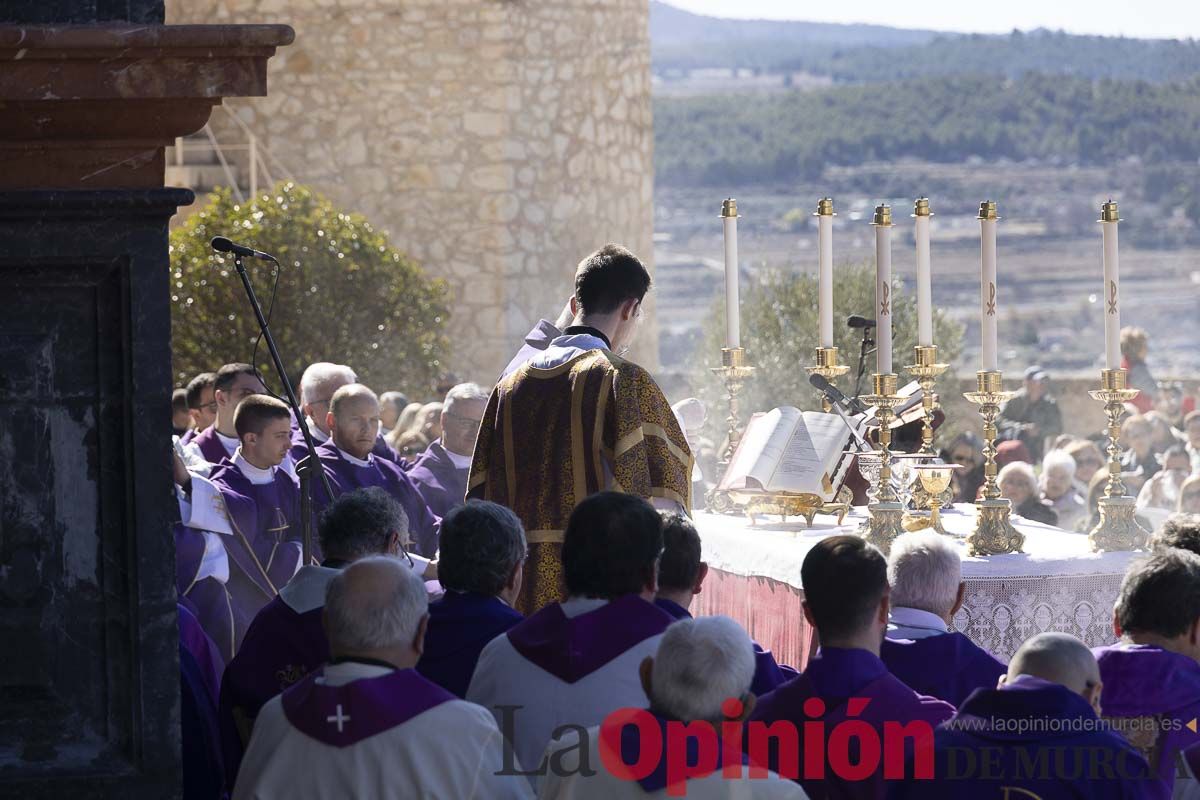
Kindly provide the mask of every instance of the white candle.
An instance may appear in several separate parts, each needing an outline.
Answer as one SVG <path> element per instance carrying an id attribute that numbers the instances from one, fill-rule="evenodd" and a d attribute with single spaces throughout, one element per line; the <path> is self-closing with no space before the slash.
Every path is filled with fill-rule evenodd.
<path id="1" fill-rule="evenodd" d="M 834 215 L 832 198 L 823 198 L 818 203 L 817 217 L 818 221 L 819 268 L 818 281 L 819 342 L 821 348 L 830 348 L 834 346 L 833 324 L 833 274 L 832 224 Z"/>
<path id="2" fill-rule="evenodd" d="M 1106 369 L 1120 369 L 1122 360 L 1120 348 L 1119 270 L 1118 247 L 1118 227 L 1119 219 L 1117 203 L 1110 200 L 1102 205 L 1102 215 L 1100 221 L 1102 225 L 1104 290 L 1102 296 L 1102 306 L 1104 310 L 1104 324 Z"/>
<path id="3" fill-rule="evenodd" d="M 880 205 L 875 210 L 874 220 L 876 243 L 876 293 L 877 373 L 888 374 L 892 372 L 892 308 L 891 285 L 891 237 L 892 227 L 890 206 Z"/>
<path id="4" fill-rule="evenodd" d="M 725 267 L 726 335 L 727 348 L 732 349 L 740 347 L 740 317 L 737 230 L 737 221 L 738 217 L 736 200 L 730 198 L 723 202 L 721 215 L 723 220 Z"/>
<path id="5" fill-rule="evenodd" d="M 917 291 L 918 341 L 919 346 L 933 346 L 930 246 L 930 219 L 932 215 L 927 198 L 916 199 L 914 212 L 917 267 L 916 287 Z"/>
<path id="6" fill-rule="evenodd" d="M 996 279 L 997 263 L 997 212 L 996 205 L 992 200 L 981 203 L 978 218 L 981 224 L 981 308 L 982 371 L 998 371 L 997 344 L 997 330 L 998 300 Z"/>

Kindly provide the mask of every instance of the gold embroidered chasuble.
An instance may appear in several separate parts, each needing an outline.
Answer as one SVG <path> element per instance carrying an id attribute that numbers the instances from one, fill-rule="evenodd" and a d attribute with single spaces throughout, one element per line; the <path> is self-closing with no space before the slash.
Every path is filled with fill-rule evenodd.
<path id="1" fill-rule="evenodd" d="M 561 543 L 570 513 L 579 501 L 604 489 L 676 501 L 690 514 L 693 456 L 667 400 L 647 370 L 602 348 L 583 352 L 564 363 L 545 369 L 526 364 L 502 379 L 491 394 L 476 443 L 466 497 L 493 501 L 511 508 L 523 522 L 530 548 L 518 609 L 528 615 L 546 605 L 566 598 L 561 562 Z"/>

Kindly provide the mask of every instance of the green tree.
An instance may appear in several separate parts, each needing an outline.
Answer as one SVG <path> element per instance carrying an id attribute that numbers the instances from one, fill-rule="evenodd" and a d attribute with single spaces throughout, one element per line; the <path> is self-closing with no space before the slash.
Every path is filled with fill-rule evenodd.
<path id="1" fill-rule="evenodd" d="M 441 280 L 431 280 L 414 261 L 391 246 L 386 236 L 357 214 L 345 213 L 309 187 L 284 181 L 247 204 L 238 204 L 227 189 L 214 192 L 206 206 L 170 235 L 173 369 L 179 382 L 232 361 L 250 361 L 259 329 L 230 256 L 212 252 L 208 242 L 215 235 L 225 235 L 276 256 L 283 267 L 279 272 L 269 262 L 246 261 L 251 281 L 266 312 L 277 280 L 271 327 L 292 381 L 298 382 L 301 371 L 312 362 L 326 360 L 352 365 L 362 381 L 382 391 L 401 388 L 418 397 L 430 392 L 440 374 L 449 343 L 444 331 L 448 316 L 447 289 Z M 256 361 L 271 384 L 275 379 L 266 345 L 259 345 Z"/>
<path id="2" fill-rule="evenodd" d="M 788 404 L 807 411 L 821 408 L 820 396 L 808 382 L 808 368 L 815 363 L 814 351 L 818 342 L 817 275 L 769 270 L 760 274 L 741 296 L 743 342 L 749 363 L 756 368 L 752 379 L 746 383 L 740 396 L 743 423 L 750 413 Z M 872 318 L 875 299 L 875 272 L 873 266 L 837 265 L 834 271 L 835 344 L 839 349 L 839 361 L 852 371 L 836 382 L 847 395 L 852 394 L 861 335 L 844 324 L 845 316 L 858 313 Z M 703 372 L 694 380 L 710 410 L 709 421 L 714 441 L 723 439 L 727 412 L 724 383 L 710 368 L 719 365 L 725 330 L 723 301 L 719 301 L 706 326 L 701 357 Z M 893 369 L 899 374 L 901 387 L 909 380 L 902 367 L 913 362 L 913 348 L 917 339 L 916 303 L 913 286 L 905 287 L 897 280 L 893 285 Z M 962 350 L 963 328 L 935 307 L 933 314 L 934 336 L 941 362 L 952 363 Z M 869 393 L 875 358 L 868 357 L 862 393 Z"/>

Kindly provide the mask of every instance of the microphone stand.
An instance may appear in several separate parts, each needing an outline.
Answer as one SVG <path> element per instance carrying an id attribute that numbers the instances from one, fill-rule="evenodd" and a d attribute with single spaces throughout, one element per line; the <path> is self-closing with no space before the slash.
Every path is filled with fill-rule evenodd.
<path id="1" fill-rule="evenodd" d="M 865 373 L 867 356 L 872 352 L 869 348 L 874 347 L 876 343 L 874 337 L 874 327 L 864 327 L 862 330 L 862 339 L 861 344 L 854 390 L 854 399 L 857 400 L 860 396 L 860 391 L 861 381 Z"/>
<path id="2" fill-rule="evenodd" d="M 319 469 L 319 461 L 315 451 L 316 446 L 307 424 L 306 416 L 302 413 L 259 302 L 248 277 L 241 255 L 234 255 L 234 261 L 236 270 L 241 279 L 264 339 L 265 339 L 276 371 L 282 383 L 289 405 L 303 436 L 308 454 L 295 466 L 300 486 L 300 513 L 302 536 L 303 564 L 311 564 L 313 535 L 312 515 L 311 470 L 318 469 L 327 497 L 332 498 L 333 494 L 328 478 L 323 469 Z M 277 270 L 281 266 L 272 258 Z"/>

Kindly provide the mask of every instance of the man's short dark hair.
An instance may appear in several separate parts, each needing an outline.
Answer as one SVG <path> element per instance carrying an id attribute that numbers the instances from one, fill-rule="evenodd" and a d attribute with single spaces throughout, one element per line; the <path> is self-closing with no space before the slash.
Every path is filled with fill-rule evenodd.
<path id="1" fill-rule="evenodd" d="M 439 581 L 448 590 L 479 593 L 488 596 L 494 596 L 504 589 L 516 566 L 525 560 L 527 549 L 523 526 L 514 512 L 504 506 L 487 501 L 472 500 L 450 512 L 444 517 L 440 528 L 438 573 Z"/>
<path id="2" fill-rule="evenodd" d="M 1117 622 L 1124 633 L 1149 633 L 1170 638 L 1186 633 L 1200 616 L 1200 556 L 1186 550 L 1170 548 L 1157 551 L 1148 558 L 1130 565 L 1123 580 L 1115 607 Z"/>
<path id="3" fill-rule="evenodd" d="M 1200 514 L 1176 513 L 1170 516 L 1154 534 L 1150 541 L 1151 549 L 1157 552 L 1172 548 L 1182 549 L 1200 555 Z"/>
<path id="4" fill-rule="evenodd" d="M 605 314 L 614 311 L 630 299 L 642 300 L 651 286 L 651 277 L 643 263 L 629 250 L 619 245 L 608 244 L 590 255 L 579 264 L 575 276 L 575 298 L 582 312 L 586 314 Z"/>
<path id="5" fill-rule="evenodd" d="M 801 578 L 805 599 L 822 642 L 855 635 L 869 624 L 879 606 L 880 601 L 888 591 L 887 562 L 882 553 L 857 535 L 840 535 L 823 539 L 810 550 L 802 563 Z"/>
<path id="6" fill-rule="evenodd" d="M 687 517 L 681 514 L 674 513 L 663 516 L 663 542 L 664 548 L 659 567 L 658 582 L 660 589 L 672 591 L 692 590 L 699 574 L 702 555 L 701 540 L 695 527 Z"/>
<path id="7" fill-rule="evenodd" d="M 405 542 L 409 531 L 408 516 L 401 505 L 379 486 L 349 491 L 337 497 L 323 512 L 319 521 L 318 538 L 323 557 L 351 561 L 362 557 L 386 552 L 391 533 L 398 533 Z"/>
<path id="8" fill-rule="evenodd" d="M 209 388 L 214 387 L 217 377 L 216 373 L 208 372 L 197 374 L 189 383 L 186 388 L 187 404 L 189 409 L 198 410 L 202 407 L 202 398 L 204 390 Z"/>
<path id="9" fill-rule="evenodd" d="M 289 407 L 281 401 L 267 395 L 251 395 L 243 400 L 235 409 L 234 424 L 237 437 L 241 439 L 249 433 L 262 434 L 267 424 L 275 420 L 291 420 L 291 413 Z"/>
<path id="10" fill-rule="evenodd" d="M 176 388 L 172 394 L 172 407 L 173 413 L 180 413 L 188 411 L 187 396 L 187 390 L 184 388 Z"/>
<path id="11" fill-rule="evenodd" d="M 639 593 L 653 584 L 656 563 L 663 550 L 662 522 L 659 513 L 645 500 L 633 495 L 615 492 L 600 492 L 580 502 L 571 514 L 564 536 L 562 557 L 566 587 L 570 595 L 612 599 L 623 595 Z"/>
<path id="12" fill-rule="evenodd" d="M 239 375 L 250 375 L 258 378 L 258 373 L 252 365 L 244 363 L 230 363 L 222 366 L 216 374 L 214 381 L 214 390 L 227 391 L 232 387 Z"/>

